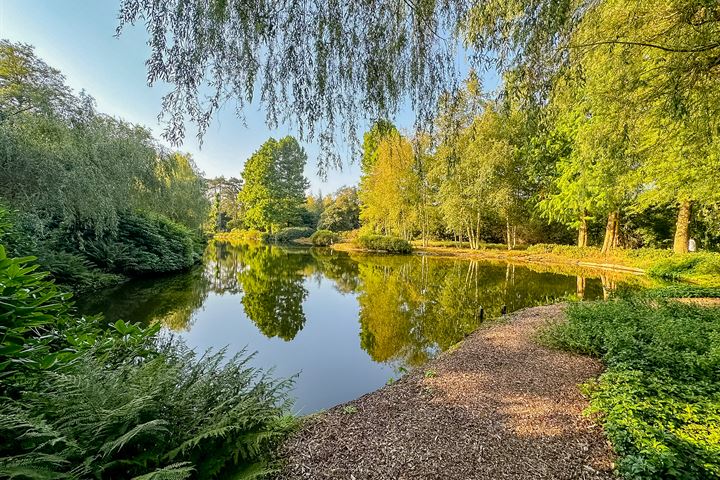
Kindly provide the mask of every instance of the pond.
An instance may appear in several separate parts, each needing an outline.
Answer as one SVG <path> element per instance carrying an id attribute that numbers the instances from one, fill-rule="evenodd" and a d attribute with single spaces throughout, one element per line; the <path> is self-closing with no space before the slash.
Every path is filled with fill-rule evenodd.
<path id="1" fill-rule="evenodd" d="M 81 313 L 103 313 L 109 321 L 160 322 L 198 351 L 226 347 L 230 354 L 246 349 L 256 353 L 251 364 L 265 368 L 274 368 L 274 375 L 283 378 L 298 374 L 293 392 L 296 413 L 306 414 L 349 401 L 375 389 L 453 345 L 477 328 L 482 320 L 498 316 L 505 305 L 508 311 L 578 295 L 588 299 L 601 298 L 615 285 L 608 279 L 544 272 L 509 264 L 481 262 L 454 257 L 379 255 L 339 252 L 328 249 L 213 243 L 207 249 L 203 266 L 183 274 L 166 277 L 137 280 L 77 300 Z"/>

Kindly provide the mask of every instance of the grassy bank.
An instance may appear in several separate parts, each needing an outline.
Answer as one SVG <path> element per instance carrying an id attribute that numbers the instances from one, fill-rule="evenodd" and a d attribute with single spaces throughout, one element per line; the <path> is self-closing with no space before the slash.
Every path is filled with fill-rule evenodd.
<path id="1" fill-rule="evenodd" d="M 614 269 L 638 273 L 645 273 L 653 277 L 666 280 L 684 281 L 711 287 L 715 286 L 720 287 L 720 253 L 700 252 L 677 255 L 668 250 L 646 248 L 638 249 L 615 249 L 608 253 L 602 253 L 598 247 L 580 247 L 561 245 L 540 244 L 508 250 L 506 246 L 495 244 L 488 244 L 479 250 L 469 249 L 462 245 L 456 246 L 454 242 L 431 242 L 426 248 L 415 242 L 415 249 L 425 253 L 458 255 L 480 258 L 513 260 L 521 262 L 566 264 L 594 268 Z"/>
<path id="2" fill-rule="evenodd" d="M 706 289 L 693 293 L 686 288 L 681 291 L 674 288 L 600 302 L 571 304 L 567 312 L 568 322 L 550 328 L 542 336 L 543 342 L 559 348 L 599 358 L 606 364 L 606 371 L 596 380 L 584 386 L 591 402 L 591 413 L 597 414 L 619 457 L 617 464 L 619 472 L 627 479 L 651 479 L 664 478 L 696 480 L 720 477 L 720 324 L 720 308 L 707 308 L 662 298 L 683 294 L 696 296 L 718 294 L 718 290 Z"/>

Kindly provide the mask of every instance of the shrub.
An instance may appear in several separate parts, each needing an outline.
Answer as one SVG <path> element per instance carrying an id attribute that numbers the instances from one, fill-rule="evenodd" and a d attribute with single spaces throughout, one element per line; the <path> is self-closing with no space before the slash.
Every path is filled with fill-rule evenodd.
<path id="1" fill-rule="evenodd" d="M 121 243 L 121 248 L 117 248 L 118 253 L 117 257 L 112 259 L 112 269 L 121 273 L 132 275 L 140 275 L 152 273 L 165 273 L 186 270 L 196 263 L 199 258 L 193 233 L 185 227 L 157 214 L 141 213 L 137 214 L 125 214 L 120 218 L 116 243 Z"/>
<path id="2" fill-rule="evenodd" d="M 719 477 L 720 473 L 720 386 L 720 358 L 717 347 L 720 342 L 720 309 L 695 306 L 659 299 L 657 295 L 637 295 L 605 302 L 571 305 L 567 311 L 568 322 L 551 328 L 543 336 L 545 341 L 557 347 L 602 358 L 608 369 L 598 380 L 585 387 L 591 399 L 590 413 L 600 413 L 605 430 L 620 458 L 617 463 L 620 474 L 629 479 L 644 479 L 659 478 L 696 480 Z"/>
<path id="3" fill-rule="evenodd" d="M 367 250 L 376 251 L 382 251 L 392 253 L 409 253 L 413 250 L 411 244 L 405 240 L 395 237 L 379 235 L 363 235 L 358 237 L 357 241 L 359 246 Z"/>
<path id="4" fill-rule="evenodd" d="M 274 235 L 273 236 L 273 240 L 278 243 L 289 243 L 293 241 L 302 238 L 306 238 L 310 237 L 315 231 L 314 229 L 307 227 L 289 227 L 281 230 Z"/>
<path id="5" fill-rule="evenodd" d="M 332 231 L 326 230 L 317 230 L 310 238 L 314 246 L 329 246 L 338 241 L 338 235 Z"/>
<path id="6" fill-rule="evenodd" d="M 360 234 L 360 229 L 352 229 L 354 230 L 349 230 L 337 232 L 340 240 L 344 242 L 355 243 L 357 242 L 357 239 Z"/>
<path id="7" fill-rule="evenodd" d="M 48 271 L 60 284 L 66 285 L 74 291 L 82 291 L 100 289 L 118 284 L 125 279 L 122 275 L 104 272 L 92 261 L 80 254 L 44 248 L 38 254 L 38 261 L 44 269 Z"/>

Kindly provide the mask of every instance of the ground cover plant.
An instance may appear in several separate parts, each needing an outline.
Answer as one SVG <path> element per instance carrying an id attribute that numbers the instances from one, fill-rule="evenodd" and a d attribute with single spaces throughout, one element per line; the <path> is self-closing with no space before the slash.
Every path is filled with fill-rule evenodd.
<path id="1" fill-rule="evenodd" d="M 590 413 L 597 414 L 619 457 L 617 467 L 620 474 L 627 479 L 704 479 L 720 477 L 720 323 L 720 308 L 708 308 L 660 298 L 671 294 L 669 290 L 662 295 L 631 294 L 605 302 L 579 303 L 569 305 L 567 312 L 568 321 L 544 332 L 543 341 L 560 348 L 601 358 L 608 368 L 597 380 L 584 386 L 590 398 Z"/>

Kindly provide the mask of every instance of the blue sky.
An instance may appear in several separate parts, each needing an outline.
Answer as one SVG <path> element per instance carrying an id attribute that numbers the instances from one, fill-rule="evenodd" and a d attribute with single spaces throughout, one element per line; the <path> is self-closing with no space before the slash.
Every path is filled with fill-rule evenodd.
<path id="1" fill-rule="evenodd" d="M 77 90 L 84 89 L 96 99 L 100 111 L 148 126 L 159 136 L 162 126 L 158 123 L 157 116 L 161 109 L 161 99 L 166 90 L 161 86 L 147 87 L 145 61 L 149 52 L 146 42 L 146 32 L 142 26 L 128 29 L 118 39 L 115 35 L 118 0 L 0 0 L 0 37 L 33 45 L 38 56 L 64 73 L 70 86 Z M 244 162 L 269 136 L 279 137 L 296 132 L 287 125 L 272 131 L 265 126 L 265 113 L 256 105 L 246 110 L 246 125 L 236 117 L 231 107 L 219 113 L 206 133 L 201 149 L 196 139 L 194 130 L 189 127 L 185 141 L 180 149 L 192 154 L 200 169 L 208 176 L 239 176 Z M 342 170 L 329 170 L 326 182 L 316 176 L 318 149 L 315 144 L 303 142 L 309 158 L 306 172 L 313 192 L 329 193 L 344 185 L 355 184 L 359 178 L 359 164 L 346 161 Z M 404 111 L 394 120 L 402 128 L 412 127 L 412 112 Z"/>

